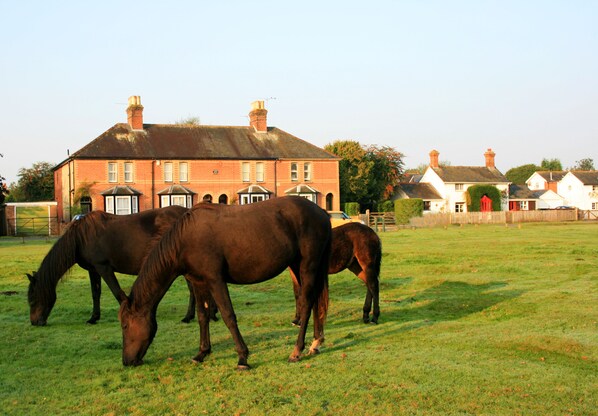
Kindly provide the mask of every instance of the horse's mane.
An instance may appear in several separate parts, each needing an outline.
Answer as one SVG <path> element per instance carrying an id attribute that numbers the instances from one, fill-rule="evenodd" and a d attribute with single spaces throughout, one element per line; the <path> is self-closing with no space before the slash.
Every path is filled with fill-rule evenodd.
<path id="1" fill-rule="evenodd" d="M 182 215 L 163 236 L 155 236 L 160 239 L 147 256 L 140 270 L 138 277 L 133 284 L 130 294 L 130 299 L 148 299 L 147 295 L 153 292 L 153 288 L 156 284 L 160 284 L 166 278 L 174 273 L 179 274 L 179 262 L 178 255 L 181 250 L 181 239 L 185 230 L 194 220 L 192 213 L 196 210 L 194 209 L 190 210 Z M 211 205 L 209 204 L 197 204 L 200 205 Z"/>
<path id="2" fill-rule="evenodd" d="M 99 211 L 95 211 L 69 224 L 65 232 L 52 247 L 43 260 L 36 274 L 35 289 L 37 296 L 42 297 L 54 292 L 58 281 L 63 277 L 76 262 L 77 253 L 80 248 L 98 237 L 105 228 L 105 223 L 110 219 L 110 215 Z M 34 294 L 30 292 L 30 297 Z"/>

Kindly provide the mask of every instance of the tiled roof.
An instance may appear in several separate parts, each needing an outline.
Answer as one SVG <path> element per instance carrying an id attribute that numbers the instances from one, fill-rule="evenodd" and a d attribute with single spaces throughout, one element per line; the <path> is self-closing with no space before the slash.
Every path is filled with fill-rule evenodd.
<path id="1" fill-rule="evenodd" d="M 196 193 L 190 189 L 181 185 L 172 185 L 158 192 L 157 191 L 157 195 L 181 195 L 185 194 L 190 195 L 195 195 Z"/>
<path id="2" fill-rule="evenodd" d="M 401 190 L 410 198 L 418 198 L 428 200 L 442 199 L 442 197 L 438 194 L 436 190 L 431 184 L 427 183 L 400 183 L 397 187 Z"/>
<path id="3" fill-rule="evenodd" d="M 538 199 L 548 190 L 530 190 L 528 186 L 524 185 L 520 185 L 511 184 L 509 187 L 509 199 Z"/>
<path id="4" fill-rule="evenodd" d="M 598 185 L 598 171 L 572 171 L 571 173 L 575 176 L 585 185 Z"/>
<path id="5" fill-rule="evenodd" d="M 319 191 L 318 191 L 312 187 L 306 184 L 302 184 L 293 187 L 285 191 L 285 194 L 292 194 L 292 195 L 304 193 L 319 193 Z"/>
<path id="6" fill-rule="evenodd" d="M 143 130 L 132 130 L 128 123 L 118 123 L 88 144 L 70 156 L 74 158 L 91 159 L 229 159 L 237 160 L 270 159 L 325 159 L 338 160 L 338 157 L 330 153 L 275 127 L 269 127 L 267 132 L 256 132 L 254 128 L 241 126 L 237 127 L 223 126 L 145 124 Z"/>
<path id="7" fill-rule="evenodd" d="M 128 186 L 118 185 L 101 192 L 101 195 L 107 196 L 110 195 L 142 195 L 142 193 L 134 188 L 130 186 Z"/>
<path id="8" fill-rule="evenodd" d="M 432 168 L 445 183 L 505 183 L 509 181 L 499 170 L 495 168 L 468 166 L 442 166 Z"/>
<path id="9" fill-rule="evenodd" d="M 539 175 L 545 180 L 548 182 L 557 182 L 561 180 L 568 172 L 566 171 L 536 171 L 538 172 L 534 172 Z"/>

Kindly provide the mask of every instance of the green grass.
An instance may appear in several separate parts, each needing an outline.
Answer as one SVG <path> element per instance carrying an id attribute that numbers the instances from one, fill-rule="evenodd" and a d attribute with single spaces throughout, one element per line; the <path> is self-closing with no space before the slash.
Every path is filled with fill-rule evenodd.
<path id="1" fill-rule="evenodd" d="M 389 414 L 584 415 L 597 414 L 598 380 L 598 223 L 547 225 L 458 227 L 410 230 L 381 234 L 383 245 L 380 325 L 361 324 L 361 310 L 365 292 L 364 285 L 347 271 L 330 278 L 331 303 L 323 352 L 292 365 L 286 361 L 293 347 L 297 330 L 290 325 L 294 310 L 291 282 L 287 274 L 261 285 L 230 287 L 241 331 L 252 353 L 249 372 L 235 372 L 236 355 L 231 337 L 221 320 L 211 325 L 213 353 L 199 366 L 189 362 L 198 350 L 198 325 L 179 323 L 186 310 L 187 290 L 183 280 L 176 281 L 158 308 L 158 332 L 142 367 L 124 368 L 121 363 L 121 332 L 117 317 L 118 305 L 104 285 L 101 322 L 93 327 L 85 324 L 92 310 L 88 278 L 78 266 L 58 287 L 58 300 L 46 327 L 31 327 L 28 317 L 26 272 L 36 269 L 51 245 L 44 241 L 0 240 L 0 407 L 2 413 L 35 415 L 76 414 L 100 415 L 195 414 L 290 415 Z M 128 289 L 134 278 L 123 275 L 121 282 Z"/>

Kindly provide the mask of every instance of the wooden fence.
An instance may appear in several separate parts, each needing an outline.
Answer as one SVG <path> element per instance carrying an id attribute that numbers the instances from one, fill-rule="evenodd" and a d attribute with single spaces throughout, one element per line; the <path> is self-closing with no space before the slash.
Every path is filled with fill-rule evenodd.
<path id="1" fill-rule="evenodd" d="M 533 222 L 555 222 L 574 221 L 578 220 L 578 214 L 577 210 L 537 210 L 535 211 L 508 211 L 490 212 L 450 213 L 428 214 L 421 217 L 411 218 L 409 225 L 415 227 L 425 227 L 444 226 L 454 224 L 507 224 Z"/>

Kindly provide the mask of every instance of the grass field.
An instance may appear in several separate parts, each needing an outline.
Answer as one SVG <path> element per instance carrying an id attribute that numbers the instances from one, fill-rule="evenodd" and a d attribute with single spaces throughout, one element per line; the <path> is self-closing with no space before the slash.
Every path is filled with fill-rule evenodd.
<path id="1" fill-rule="evenodd" d="M 247 415 L 279 414 L 284 415 L 385 415 L 398 414 L 431 415 L 598 415 L 598 223 L 545 225 L 458 227 L 410 230 L 381 234 L 384 252 L 381 279 L 381 316 L 379 325 L 365 325 L 359 320 L 366 287 L 348 271 L 330 277 L 331 302 L 323 351 L 292 365 L 286 361 L 293 347 L 298 331 L 289 324 L 295 311 L 291 285 L 287 272 L 272 281 L 254 286 L 230 287 L 240 329 L 249 347 L 252 370 L 238 373 L 233 342 L 222 321 L 211 324 L 213 353 L 200 365 L 190 363 L 198 348 L 198 325 L 179 323 L 186 310 L 187 290 L 183 280 L 177 280 L 158 307 L 158 333 L 141 367 L 126 368 L 121 365 L 121 332 L 117 317 L 118 305 L 104 285 L 102 320 L 94 326 L 84 324 L 91 312 L 89 280 L 78 266 L 58 285 L 58 300 L 46 327 L 32 327 L 28 318 L 26 273 L 36 269 L 51 245 L 44 241 L 0 240 L 0 414 L 48 415 L 69 414 L 100 415 L 202 414 Z M 123 275 L 121 284 L 129 289 L 134 278 Z"/>

